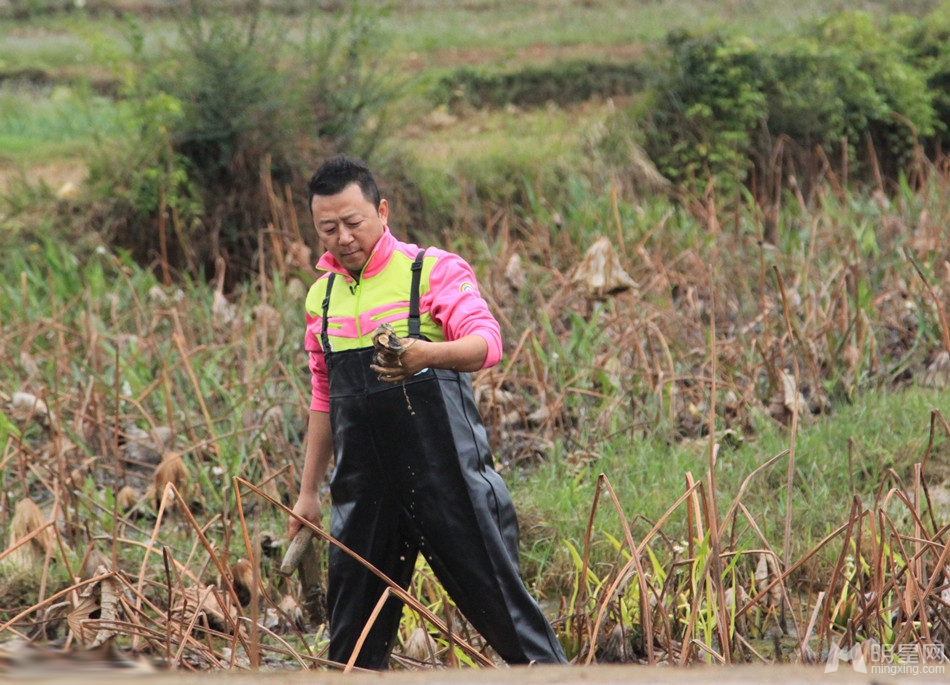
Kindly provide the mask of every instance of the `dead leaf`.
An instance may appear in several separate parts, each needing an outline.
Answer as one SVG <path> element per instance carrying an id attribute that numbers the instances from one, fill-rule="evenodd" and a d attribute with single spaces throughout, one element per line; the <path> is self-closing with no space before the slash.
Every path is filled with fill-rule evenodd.
<path id="1" fill-rule="evenodd" d="M 8 405 L 11 414 L 15 420 L 22 421 L 34 420 L 44 426 L 48 426 L 52 419 L 52 415 L 46 403 L 40 397 L 28 392 L 14 392 Z"/>
<path id="2" fill-rule="evenodd" d="M 515 253 L 509 259 L 506 265 L 505 272 L 505 280 L 510 289 L 514 292 L 518 292 L 524 288 L 527 279 L 523 268 L 521 256 Z"/>
<path id="3" fill-rule="evenodd" d="M 784 370 L 780 372 L 779 387 L 770 402 L 769 411 L 773 418 L 784 425 L 789 425 L 795 411 L 801 417 L 807 410 L 807 403 L 804 397 L 798 390 L 794 376 Z"/>
<path id="4" fill-rule="evenodd" d="M 230 572 L 232 585 L 241 605 L 247 607 L 251 601 L 253 596 L 254 582 L 254 571 L 250 562 L 244 559 L 240 559 L 232 565 Z"/>
<path id="5" fill-rule="evenodd" d="M 596 298 L 602 298 L 639 287 L 637 283 L 625 272 L 621 265 L 619 256 L 607 237 L 601 237 L 589 248 L 584 257 L 574 270 L 571 279 L 571 283 L 584 289 L 589 296 Z"/>
<path id="6" fill-rule="evenodd" d="M 30 378 L 37 377 L 40 373 L 39 367 L 33 356 L 29 354 L 26 350 L 21 351 L 19 356 L 20 364 L 27 373 Z"/>
<path id="7" fill-rule="evenodd" d="M 111 560 L 104 554 L 97 549 L 92 549 L 87 555 L 82 567 L 80 576 L 82 580 L 88 580 L 102 574 L 110 572 L 112 568 Z"/>
<path id="8" fill-rule="evenodd" d="M 110 572 L 110 565 L 107 560 L 91 571 L 89 562 L 103 557 L 94 552 L 88 557 L 83 573 L 92 573 L 90 577 L 107 576 L 98 582 L 85 586 L 74 602 L 73 607 L 67 616 L 67 623 L 76 640 L 85 647 L 94 648 L 107 644 L 115 637 L 116 633 L 114 626 L 117 619 L 121 589 L 118 582 Z"/>
<path id="9" fill-rule="evenodd" d="M 14 550 L 9 557 L 11 561 L 22 568 L 28 568 L 42 561 L 46 554 L 51 551 L 55 542 L 55 534 L 52 528 L 45 527 L 47 522 L 42 510 L 29 498 L 21 500 L 16 504 L 10 526 L 9 542 L 7 550 Z M 26 543 L 21 543 L 25 538 L 42 529 L 42 531 Z"/>
<path id="10" fill-rule="evenodd" d="M 99 628 L 91 647 L 96 647 L 110 642 L 116 634 L 115 624 L 117 620 L 121 590 L 118 581 L 111 575 L 99 582 L 100 588 L 100 619 Z M 109 573 L 108 566 L 102 565 L 97 568 L 96 573 L 101 574 Z"/>
<path id="11" fill-rule="evenodd" d="M 755 585 L 757 592 L 761 593 L 765 588 L 768 582 L 769 575 L 768 570 L 768 564 L 767 555 L 763 553 L 759 554 L 754 576 Z"/>
<path id="12" fill-rule="evenodd" d="M 163 457 L 162 461 L 156 468 L 153 475 L 153 483 L 150 491 L 155 500 L 156 507 L 158 507 L 168 485 L 174 485 L 179 492 L 183 492 L 188 480 L 188 471 L 182 456 L 176 452 L 168 452 Z"/>
<path id="13" fill-rule="evenodd" d="M 924 385 L 941 389 L 946 388 L 950 382 L 950 352 L 942 351 L 937 354 L 932 363 L 928 366 L 923 379 Z"/>
<path id="14" fill-rule="evenodd" d="M 284 326 L 280 312 L 272 306 L 265 304 L 260 304 L 252 308 L 252 315 L 255 325 L 255 332 L 266 337 L 272 337 L 278 335 Z"/>
<path id="15" fill-rule="evenodd" d="M 134 462 L 144 464 L 155 464 L 159 462 L 162 454 L 170 444 L 172 439 L 172 430 L 166 426 L 158 426 L 149 431 L 144 430 L 133 424 L 126 427 L 123 432 L 125 440 L 123 447 L 128 459 Z"/>
<path id="16" fill-rule="evenodd" d="M 421 662 L 430 662 L 434 660 L 438 648 L 437 644 L 430 634 L 421 626 L 417 626 L 406 641 L 403 651 L 403 655 L 408 658 Z"/>
<path id="17" fill-rule="evenodd" d="M 284 634 L 292 632 L 305 630 L 306 626 L 302 609 L 298 601 L 292 595 L 284 595 L 276 607 L 269 607 L 265 610 L 261 621 L 265 628 L 277 634 Z"/>
<path id="18" fill-rule="evenodd" d="M 630 641 L 630 635 L 621 623 L 617 623 L 612 630 L 606 632 L 597 640 L 600 644 L 597 651 L 597 662 L 602 663 L 626 663 L 635 659 Z"/>
<path id="19" fill-rule="evenodd" d="M 311 248 L 301 241 L 295 240 L 290 240 L 286 247 L 285 258 L 285 264 L 292 268 L 304 271 L 311 271 L 313 268 L 313 260 Z"/>
<path id="20" fill-rule="evenodd" d="M 213 585 L 187 588 L 182 596 L 172 609 L 171 614 L 172 620 L 177 621 L 186 626 L 191 625 L 193 621 L 198 626 L 224 633 L 231 633 L 237 619 L 237 612 L 227 597 Z"/>
<path id="21" fill-rule="evenodd" d="M 141 493 L 131 486 L 125 485 L 116 495 L 116 504 L 120 512 L 125 513 L 132 509 L 142 498 Z"/>
<path id="22" fill-rule="evenodd" d="M 92 596 L 78 597 L 71 610 L 67 615 L 67 625 L 76 642 L 85 647 L 91 645 L 95 638 L 97 630 L 91 623 L 93 614 L 98 614 L 100 607 L 98 601 Z"/>

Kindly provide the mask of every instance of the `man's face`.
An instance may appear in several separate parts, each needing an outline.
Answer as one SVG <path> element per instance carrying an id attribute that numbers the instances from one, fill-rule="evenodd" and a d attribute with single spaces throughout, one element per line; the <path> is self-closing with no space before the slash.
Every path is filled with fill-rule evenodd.
<path id="1" fill-rule="evenodd" d="M 330 196 L 313 195 L 311 209 L 317 234 L 324 248 L 345 268 L 353 275 L 359 274 L 369 258 L 374 247 L 383 234 L 388 216 L 388 202 L 383 198 L 378 208 L 364 197 L 358 184 L 352 182 L 338 194 Z"/>

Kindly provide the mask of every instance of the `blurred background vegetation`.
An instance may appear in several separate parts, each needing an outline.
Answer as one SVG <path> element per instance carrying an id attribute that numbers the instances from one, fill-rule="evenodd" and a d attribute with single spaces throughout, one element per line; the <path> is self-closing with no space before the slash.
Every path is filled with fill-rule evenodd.
<path id="1" fill-rule="evenodd" d="M 851 179 L 869 181 L 914 172 L 915 151 L 931 156 L 948 145 L 950 10 L 945 2 L 864 3 L 859 11 L 818 2 L 776 11 L 756 2 L 628 3 L 413 3 L 187 2 L 9 2 L 0 9 L 6 20 L 0 35 L 3 164 L 8 178 L 47 159 L 74 160 L 88 168 L 87 187 L 59 229 L 102 238 L 147 263 L 159 254 L 159 217 L 171 211 L 164 249 L 172 271 L 194 277 L 212 270 L 217 255 L 229 262 L 229 288 L 249 273 L 258 233 L 273 217 L 261 176 L 269 176 L 278 191 L 299 188 L 316 158 L 341 149 L 371 161 L 402 199 L 400 225 L 427 236 L 463 222 L 485 223 L 493 205 L 528 206 L 531 198 L 556 206 L 566 202 L 570 176 L 623 184 L 627 193 L 653 193 L 670 181 L 678 193 L 702 193 L 711 179 L 720 195 L 731 198 L 746 187 L 772 222 L 777 200 L 776 173 L 795 176 L 806 192 L 824 164 L 846 160 Z M 8 226 L 37 224 L 16 219 L 24 199 L 14 197 L 5 211 Z"/>

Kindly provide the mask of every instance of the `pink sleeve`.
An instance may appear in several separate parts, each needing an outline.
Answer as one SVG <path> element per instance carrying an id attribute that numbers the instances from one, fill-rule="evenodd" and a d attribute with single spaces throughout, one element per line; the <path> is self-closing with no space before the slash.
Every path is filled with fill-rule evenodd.
<path id="1" fill-rule="evenodd" d="M 423 296 L 423 306 L 443 328 L 447 340 L 455 340 L 472 334 L 481 336 L 488 343 L 488 352 L 482 368 L 487 368 L 498 363 L 502 356 L 502 343 L 499 323 L 491 313 L 485 300 L 481 297 L 473 270 L 464 259 L 451 253 L 438 251 L 438 259 L 430 274 L 430 291 Z"/>
<path id="2" fill-rule="evenodd" d="M 320 318 L 312 316 L 308 313 L 306 317 L 306 331 L 305 348 L 309 354 L 309 366 L 311 373 L 311 397 L 310 410 L 329 412 L 329 389 L 326 363 L 322 348 L 319 342 L 321 322 Z"/>

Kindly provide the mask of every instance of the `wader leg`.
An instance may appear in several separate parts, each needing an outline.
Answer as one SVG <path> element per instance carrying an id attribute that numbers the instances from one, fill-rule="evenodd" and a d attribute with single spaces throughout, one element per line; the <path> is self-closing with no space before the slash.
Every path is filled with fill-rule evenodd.
<path id="1" fill-rule="evenodd" d="M 399 524 L 400 516 L 394 502 L 387 495 L 382 495 L 383 502 L 371 499 L 333 507 L 331 534 L 404 588 L 408 588 L 417 555 L 417 547 L 404 534 Z M 329 549 L 327 598 L 329 614 L 330 638 L 329 659 L 341 663 L 348 662 L 366 624 L 387 585 L 383 581 L 357 561 L 332 544 Z M 385 669 L 395 641 L 404 604 L 400 599 L 391 596 L 376 619 L 355 663 L 359 667 L 376 670 Z"/>
<path id="2" fill-rule="evenodd" d="M 470 387 L 455 377 L 413 386 L 410 395 L 416 415 L 408 414 L 402 393 L 391 395 L 391 405 L 376 416 L 382 431 L 400 436 L 398 454 L 390 455 L 400 468 L 398 493 L 421 536 L 419 545 L 443 586 L 468 620 L 508 664 L 541 663 L 566 663 L 565 655 L 549 623 L 521 579 L 519 572 L 517 518 L 505 483 L 490 465 L 491 457 L 483 427 L 472 402 Z"/>
<path id="3" fill-rule="evenodd" d="M 566 657 L 549 623 L 521 580 L 516 556 L 512 557 L 505 542 L 513 532 L 500 526 L 495 512 L 509 507 L 511 503 L 506 488 L 490 484 L 477 473 L 461 473 L 456 462 L 455 473 L 447 473 L 452 464 L 442 463 L 444 481 L 464 478 L 468 491 L 452 503 L 455 512 L 450 516 L 424 522 L 424 539 L 419 546 L 439 579 L 463 614 L 508 664 L 541 663 L 566 663 Z"/>

